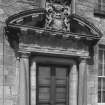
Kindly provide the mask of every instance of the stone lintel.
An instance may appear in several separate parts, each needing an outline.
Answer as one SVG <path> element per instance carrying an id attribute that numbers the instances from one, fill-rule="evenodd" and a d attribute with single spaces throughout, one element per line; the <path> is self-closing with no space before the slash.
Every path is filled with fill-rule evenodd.
<path id="1" fill-rule="evenodd" d="M 89 58 L 89 52 L 81 49 L 80 50 L 72 48 L 58 48 L 60 47 L 55 48 L 47 46 L 41 46 L 34 44 L 30 45 L 24 44 L 20 44 L 19 50 L 21 50 L 18 52 L 24 53 L 24 52 L 30 55 L 30 53 L 42 53 L 47 54 L 45 53 L 49 54 L 64 55 L 65 56 L 80 57 Z"/>

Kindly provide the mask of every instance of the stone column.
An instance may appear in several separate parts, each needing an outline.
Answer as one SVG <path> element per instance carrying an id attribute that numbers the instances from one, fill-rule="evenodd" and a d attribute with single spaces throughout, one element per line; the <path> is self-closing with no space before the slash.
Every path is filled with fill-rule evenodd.
<path id="1" fill-rule="evenodd" d="M 31 64 L 30 71 L 30 81 L 31 85 L 30 83 L 31 87 L 30 89 L 31 95 L 31 105 L 36 105 L 36 61 L 34 59 Z"/>
<path id="2" fill-rule="evenodd" d="M 20 78 L 19 85 L 19 105 L 29 105 L 29 54 L 25 53 L 23 53 L 21 54 L 20 63 L 20 73 L 19 80 Z"/>
<path id="3" fill-rule="evenodd" d="M 16 59 L 16 67 L 15 65 L 16 69 L 16 82 L 15 80 L 16 84 L 16 87 L 15 87 L 17 91 L 16 91 L 15 95 L 17 95 L 17 99 L 16 102 L 17 100 L 17 105 L 19 105 L 19 75 L 20 69 L 19 68 L 20 64 L 19 66 L 20 62 L 20 61 L 18 57 Z"/>
<path id="4" fill-rule="evenodd" d="M 86 68 L 86 59 L 85 58 L 81 58 L 81 60 L 79 66 L 79 90 L 78 101 L 78 105 L 86 105 L 87 101 L 86 103 L 87 97 L 87 75 L 86 71 L 87 73 Z"/>
<path id="5" fill-rule="evenodd" d="M 78 81 L 78 74 L 77 65 L 75 64 L 73 64 L 71 70 L 70 68 L 69 79 L 69 105 L 77 105 L 77 95 Z"/>

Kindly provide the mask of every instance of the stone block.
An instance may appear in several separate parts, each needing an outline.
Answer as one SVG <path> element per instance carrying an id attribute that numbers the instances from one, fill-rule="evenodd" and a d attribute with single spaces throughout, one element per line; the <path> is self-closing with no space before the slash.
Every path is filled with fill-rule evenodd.
<path id="1" fill-rule="evenodd" d="M 4 55 L 4 65 L 7 66 L 15 66 L 16 62 L 15 57 L 13 56 Z"/>
<path id="2" fill-rule="evenodd" d="M 0 86 L 3 86 L 3 80 L 4 82 L 3 78 L 3 75 L 1 75 L 0 78 Z"/>
<path id="3" fill-rule="evenodd" d="M 0 56 L 3 56 L 3 43 L 0 43 Z M 1 64 L 1 63 L 0 62 L 0 64 Z"/>
<path id="4" fill-rule="evenodd" d="M 3 105 L 3 98 L 4 97 L 0 98 L 0 105 Z"/>
<path id="5" fill-rule="evenodd" d="M 3 76 L 3 65 L 0 65 L 0 76 Z"/>
<path id="6" fill-rule="evenodd" d="M 5 98 L 7 98 L 11 96 L 11 91 L 12 93 L 11 88 L 11 86 L 4 86 L 4 92 Z"/>
<path id="7" fill-rule="evenodd" d="M 3 63 L 4 58 L 3 55 L 0 55 L 0 65 L 3 65 L 4 61 Z"/>
<path id="8" fill-rule="evenodd" d="M 4 92 L 3 86 L 0 86 L 0 99 L 4 98 L 3 97 L 3 90 Z"/>
<path id="9" fill-rule="evenodd" d="M 4 103 L 4 105 L 14 105 L 12 100 L 5 100 Z"/>
<path id="10" fill-rule="evenodd" d="M 7 55 L 9 56 L 12 55 L 10 56 L 15 56 L 14 50 L 8 45 L 7 46 L 8 43 L 4 45 L 4 55 L 7 56 Z"/>

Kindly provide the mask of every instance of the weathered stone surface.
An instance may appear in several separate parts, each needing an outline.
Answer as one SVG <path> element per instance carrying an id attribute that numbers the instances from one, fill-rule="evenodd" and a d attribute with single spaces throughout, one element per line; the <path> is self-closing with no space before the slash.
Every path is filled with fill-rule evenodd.
<path id="1" fill-rule="evenodd" d="M 12 15 L 20 12 L 21 11 L 38 7 L 39 5 L 38 6 L 34 6 L 27 2 L 23 3 L 26 0 L 0 0 L 0 105 L 3 105 L 3 102 L 5 102 L 4 105 L 18 105 L 17 99 L 18 95 L 18 83 L 19 79 L 18 74 L 19 72 L 18 67 L 16 64 L 16 58 L 14 52 L 14 50 L 10 47 L 8 42 L 6 39 L 6 37 L 4 37 L 5 40 L 3 44 L 3 38 L 4 32 L 3 34 L 3 29 L 5 25 L 5 22 L 6 18 Z M 97 0 L 76 0 L 76 14 L 77 14 L 85 18 L 90 22 L 96 26 L 103 34 L 104 35 L 102 39 L 98 43 L 105 44 L 105 19 L 97 17 L 94 16 L 94 9 L 97 2 Z M 88 79 L 87 86 L 87 105 L 96 105 L 97 103 L 97 70 L 93 68 L 93 64 L 88 64 L 88 76 L 87 81 Z M 34 105 L 35 103 L 34 98 L 35 100 L 35 89 L 33 89 L 32 92 L 32 104 Z M 31 78 L 33 82 L 31 83 L 34 85 L 36 84 L 32 83 L 35 81 L 34 78 Z M 35 4 L 35 5 L 40 3 L 36 3 L 39 0 L 34 0 L 36 1 Z M 4 60 L 3 58 L 4 55 Z M 4 68 L 3 66 L 4 64 Z M 4 87 L 3 85 L 4 83 Z"/>
<path id="2" fill-rule="evenodd" d="M 94 16 L 94 10 L 98 0 L 77 0 L 76 3 L 76 13 L 81 16 L 83 17 L 93 24 L 103 33 L 103 37 L 101 39 L 98 43 L 99 44 L 104 44 L 105 46 L 105 37 L 104 39 L 105 35 L 105 19 L 103 18 L 98 17 Z M 87 84 L 87 92 L 88 90 L 87 97 L 87 104 L 90 105 L 96 105 L 97 103 L 97 95 L 98 97 L 97 90 L 98 83 L 97 80 L 98 82 L 97 77 L 97 73 L 98 75 L 97 70 L 98 72 L 96 65 L 97 67 L 97 61 L 98 60 L 94 59 L 94 62 L 91 64 L 92 63 L 88 64 L 88 76 L 87 81 L 88 79 Z M 98 55 L 96 54 L 94 55 L 98 57 Z"/>

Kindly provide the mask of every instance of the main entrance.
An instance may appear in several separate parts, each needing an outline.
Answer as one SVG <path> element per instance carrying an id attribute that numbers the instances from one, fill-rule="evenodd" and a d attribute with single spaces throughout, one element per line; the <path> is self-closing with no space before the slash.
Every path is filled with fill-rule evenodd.
<path id="1" fill-rule="evenodd" d="M 71 58 L 70 59 L 59 57 L 61 58 L 53 57 L 47 57 L 41 56 L 32 57 L 32 58 L 30 62 L 31 63 L 30 68 L 30 81 L 31 85 L 30 90 L 31 94 L 30 96 L 31 100 L 31 105 L 73 105 L 77 105 L 78 92 L 78 80 L 79 82 L 78 73 L 79 73 L 78 70 L 77 65 L 75 60 Z"/>
<path id="2" fill-rule="evenodd" d="M 68 88 L 69 80 L 68 82 L 69 72 L 69 66 L 56 65 L 52 64 L 54 65 L 48 64 L 50 65 L 45 64 L 47 65 L 43 64 L 38 64 L 37 67 L 37 105 L 68 105 Z"/>
<path id="3" fill-rule="evenodd" d="M 28 57 L 28 55 L 24 54 L 20 60 L 20 81 L 20 95 L 23 96 L 19 98 L 19 100 L 23 100 L 25 101 L 20 101 L 19 105 L 81 105 L 86 102 L 85 99 L 86 101 L 87 91 L 87 82 L 86 64 L 86 59 L 81 59 L 80 63 L 77 62 L 77 59 L 71 58 L 61 57 L 43 56 L 34 56 Z"/>

